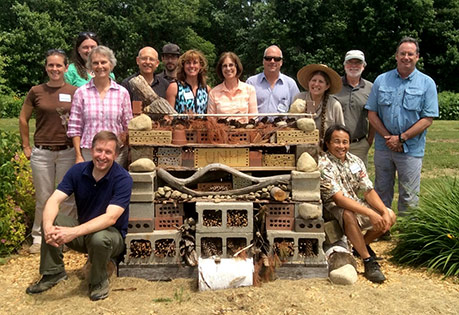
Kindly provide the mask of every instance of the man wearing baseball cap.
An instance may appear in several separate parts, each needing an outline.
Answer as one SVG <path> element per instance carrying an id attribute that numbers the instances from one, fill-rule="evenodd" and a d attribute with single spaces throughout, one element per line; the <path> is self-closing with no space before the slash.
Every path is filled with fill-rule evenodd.
<path id="1" fill-rule="evenodd" d="M 176 71 L 178 63 L 178 59 L 181 54 L 180 52 L 180 48 L 177 44 L 169 43 L 164 45 L 162 49 L 162 53 L 161 55 L 163 64 L 165 68 L 162 72 L 157 75 L 163 78 L 170 82 L 176 79 Z"/>
<path id="2" fill-rule="evenodd" d="M 345 124 L 351 134 L 351 139 L 350 152 L 358 156 L 367 166 L 368 158 L 368 152 L 373 142 L 375 131 L 368 121 L 367 114 L 367 110 L 364 108 L 371 90 L 373 84 L 361 77 L 363 71 L 366 65 L 365 56 L 363 52 L 359 50 L 351 50 L 346 53 L 343 65 L 344 65 L 345 75 L 341 77 L 343 85 L 341 91 L 335 94 L 335 98 L 340 102 L 342 106 Z"/>

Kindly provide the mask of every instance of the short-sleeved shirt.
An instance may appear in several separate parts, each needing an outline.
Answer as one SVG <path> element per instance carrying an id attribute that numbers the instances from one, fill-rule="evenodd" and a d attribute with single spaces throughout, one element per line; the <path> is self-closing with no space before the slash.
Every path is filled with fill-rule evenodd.
<path id="1" fill-rule="evenodd" d="M 88 83 L 94 77 L 91 75 L 89 73 L 87 79 L 85 79 L 80 76 L 74 63 L 71 63 L 68 68 L 67 72 L 64 74 L 64 78 L 66 82 L 73 86 L 80 87 Z M 112 71 L 110 74 L 110 78 L 114 80 L 115 80 L 115 76 Z"/>
<path id="2" fill-rule="evenodd" d="M 239 114 L 258 113 L 255 88 L 251 85 L 238 81 L 238 85 L 233 94 L 229 91 L 224 83 L 219 84 L 210 91 L 209 95 L 209 99 L 207 112 L 210 114 Z M 248 123 L 248 117 L 230 117 L 230 119 L 234 118 L 242 123 Z"/>
<path id="3" fill-rule="evenodd" d="M 169 82 L 170 83 L 172 82 L 177 78 L 173 77 L 167 75 L 165 70 L 163 70 L 163 71 L 157 74 L 155 74 L 155 78 L 157 76 L 162 78 Z"/>
<path id="4" fill-rule="evenodd" d="M 167 80 L 162 77 L 155 75 L 153 81 L 150 86 L 157 95 L 163 98 L 166 98 L 166 91 L 168 87 L 169 83 Z M 132 78 L 136 77 L 140 74 L 139 73 L 138 71 L 137 73 L 130 76 L 122 81 L 121 84 L 124 87 L 128 90 L 130 96 L 131 102 L 136 101 L 142 101 L 142 98 L 130 87 L 129 82 Z"/>
<path id="5" fill-rule="evenodd" d="M 286 113 L 288 112 L 293 101 L 294 96 L 298 94 L 299 90 L 295 80 L 279 72 L 279 77 L 272 89 L 264 73 L 264 71 L 247 79 L 246 83 L 254 86 L 256 91 L 258 110 L 259 113 Z"/>
<path id="6" fill-rule="evenodd" d="M 357 195 L 361 192 L 366 192 L 373 189 L 373 185 L 369 177 L 364 164 L 362 160 L 356 156 L 348 152 L 346 155 L 344 162 L 333 155 L 329 152 L 327 152 L 319 157 L 319 167 L 321 174 L 320 191 L 321 189 L 321 197 L 324 204 L 324 208 L 328 210 L 336 207 L 333 197 L 337 192 L 342 192 L 344 196 L 354 200 L 358 202 L 363 203 Z"/>
<path id="7" fill-rule="evenodd" d="M 177 92 L 175 108 L 178 113 L 183 113 L 192 112 L 196 114 L 206 114 L 207 110 L 208 96 L 207 87 L 199 85 L 196 91 L 196 95 L 195 96 L 190 85 L 185 82 L 183 85 L 181 81 L 177 81 L 178 90 Z"/>
<path id="8" fill-rule="evenodd" d="M 80 144 L 81 148 L 91 148 L 93 138 L 99 131 L 106 130 L 110 131 L 118 135 L 128 130 L 128 123 L 132 118 L 132 109 L 128 91 L 123 87 L 111 80 L 111 84 L 103 100 L 100 99 L 100 95 L 92 79 L 89 83 L 77 89 L 74 95 L 69 122 L 67 135 L 71 138 L 78 136 L 82 138 Z"/>
<path id="9" fill-rule="evenodd" d="M 373 84 L 366 80 L 361 78 L 359 84 L 355 87 L 348 84 L 345 76 L 342 77 L 343 86 L 340 92 L 333 96 L 340 102 L 344 117 L 345 124 L 351 134 L 351 139 L 360 139 L 365 137 L 368 135 L 369 125 L 365 106 Z"/>
<path id="10" fill-rule="evenodd" d="M 115 162 L 107 173 L 103 178 L 96 182 L 92 174 L 94 166 L 93 161 L 89 161 L 76 164 L 70 168 L 57 188 L 60 191 L 69 196 L 74 193 L 77 210 L 78 220 L 81 225 L 105 213 L 108 205 L 115 205 L 125 209 L 114 225 L 119 231 L 124 238 L 127 232 L 129 215 L 129 206 L 133 182 L 131 177 L 128 172 Z"/>
<path id="11" fill-rule="evenodd" d="M 378 76 L 374 83 L 365 108 L 368 110 L 376 112 L 386 129 L 393 135 L 397 135 L 404 132 L 422 118 L 429 117 L 438 117 L 439 113 L 437 92 L 435 82 L 428 76 L 415 69 L 407 78 L 403 79 L 399 74 L 397 68 Z M 423 157 L 425 152 L 426 134 L 428 130 L 424 130 L 423 132 L 412 138 L 407 140 L 403 145 L 404 153 L 414 157 Z M 385 144 L 385 139 L 377 133 L 375 137 L 375 150 L 390 150 Z"/>
<path id="12" fill-rule="evenodd" d="M 71 145 L 72 141 L 66 136 L 69 114 L 76 87 L 66 83 L 60 87 L 51 87 L 46 84 L 43 84 L 32 87 L 28 93 L 23 106 L 32 107 L 35 112 L 36 120 L 36 129 L 34 135 L 34 145 Z"/>

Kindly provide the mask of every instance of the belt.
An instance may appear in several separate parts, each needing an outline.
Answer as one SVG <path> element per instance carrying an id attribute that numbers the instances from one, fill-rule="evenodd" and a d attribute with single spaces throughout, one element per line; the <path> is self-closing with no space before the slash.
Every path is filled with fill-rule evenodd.
<path id="1" fill-rule="evenodd" d="M 363 137 L 353 139 L 352 138 L 351 143 L 355 143 L 360 141 L 365 138 L 367 137 L 365 136 L 361 136 Z"/>
<path id="2" fill-rule="evenodd" d="M 55 151 L 59 151 L 68 149 L 73 148 L 73 145 L 58 145 L 50 146 L 40 145 L 35 146 L 39 149 L 44 150 Z"/>

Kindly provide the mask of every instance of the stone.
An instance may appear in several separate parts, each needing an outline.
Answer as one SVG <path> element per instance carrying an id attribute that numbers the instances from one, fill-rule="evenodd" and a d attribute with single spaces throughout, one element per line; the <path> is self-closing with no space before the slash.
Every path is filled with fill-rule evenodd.
<path id="1" fill-rule="evenodd" d="M 177 199 L 181 197 L 182 193 L 180 191 L 174 190 L 171 195 L 171 196 L 173 199 Z"/>
<path id="2" fill-rule="evenodd" d="M 168 190 L 165 194 L 165 198 L 170 198 L 170 197 L 172 193 L 173 192 L 169 190 L 169 192 Z"/>
<path id="3" fill-rule="evenodd" d="M 316 171 L 318 167 L 317 163 L 314 159 L 309 153 L 305 152 L 300 156 L 300 157 L 297 162 L 297 170 L 300 171 L 305 172 L 309 172 Z"/>
<path id="4" fill-rule="evenodd" d="M 306 101 L 302 99 L 297 99 L 291 104 L 289 112 L 294 113 L 305 113 L 306 111 Z"/>
<path id="5" fill-rule="evenodd" d="M 152 130 L 152 121 L 150 117 L 144 114 L 142 114 L 130 120 L 128 124 L 128 130 L 145 131 Z"/>
<path id="6" fill-rule="evenodd" d="M 159 187 L 157 191 L 157 192 L 160 196 L 164 196 L 165 195 L 165 191 L 163 187 Z"/>
<path id="7" fill-rule="evenodd" d="M 298 209 L 298 213 L 299 217 L 304 218 L 302 219 L 308 220 L 320 218 L 322 217 L 322 207 L 318 204 L 305 203 L 301 203 L 297 205 Z"/>
<path id="8" fill-rule="evenodd" d="M 299 118 L 296 123 L 298 128 L 299 129 L 308 133 L 309 133 L 315 130 L 316 128 L 316 126 L 314 120 L 311 118 Z"/>
<path id="9" fill-rule="evenodd" d="M 170 191 L 172 191 L 172 188 L 168 186 L 164 186 L 164 190 L 165 192 Z"/>
<path id="10" fill-rule="evenodd" d="M 343 232 L 337 220 L 330 220 L 332 221 L 325 222 L 324 225 L 324 229 L 326 237 L 326 241 L 331 244 L 332 244 L 338 241 L 342 238 L 343 234 Z"/>
<path id="11" fill-rule="evenodd" d="M 129 171 L 134 172 L 150 172 L 154 171 L 156 166 L 152 160 L 147 158 L 142 158 L 135 161 L 129 165 Z"/>
<path id="12" fill-rule="evenodd" d="M 335 284 L 344 285 L 351 285 L 355 283 L 357 281 L 358 277 L 356 269 L 351 264 L 347 264 L 343 266 L 334 270 L 330 271 L 329 276 L 330 281 Z"/>

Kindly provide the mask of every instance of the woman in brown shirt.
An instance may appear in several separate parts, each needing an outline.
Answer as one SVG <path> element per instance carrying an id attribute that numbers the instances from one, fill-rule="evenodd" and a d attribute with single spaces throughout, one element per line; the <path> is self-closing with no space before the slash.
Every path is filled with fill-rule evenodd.
<path id="1" fill-rule="evenodd" d="M 32 173 L 36 194 L 36 201 L 35 218 L 32 230 L 33 244 L 29 249 L 29 253 L 39 253 L 41 244 L 41 228 L 42 214 L 45 203 L 67 171 L 75 163 L 75 155 L 71 140 L 66 135 L 68 118 L 74 92 L 78 88 L 64 82 L 64 74 L 68 67 L 68 60 L 64 50 L 52 49 L 47 52 L 46 56 L 45 69 L 49 78 L 49 82 L 32 87 L 28 93 L 22 108 L 19 119 L 19 126 L 24 154 L 31 162 Z M 61 206 L 61 212 L 76 218 L 76 207 L 72 196 Z M 36 118 L 36 129 L 34 135 L 34 146 L 31 147 L 29 139 L 29 121 L 34 111 Z"/>

